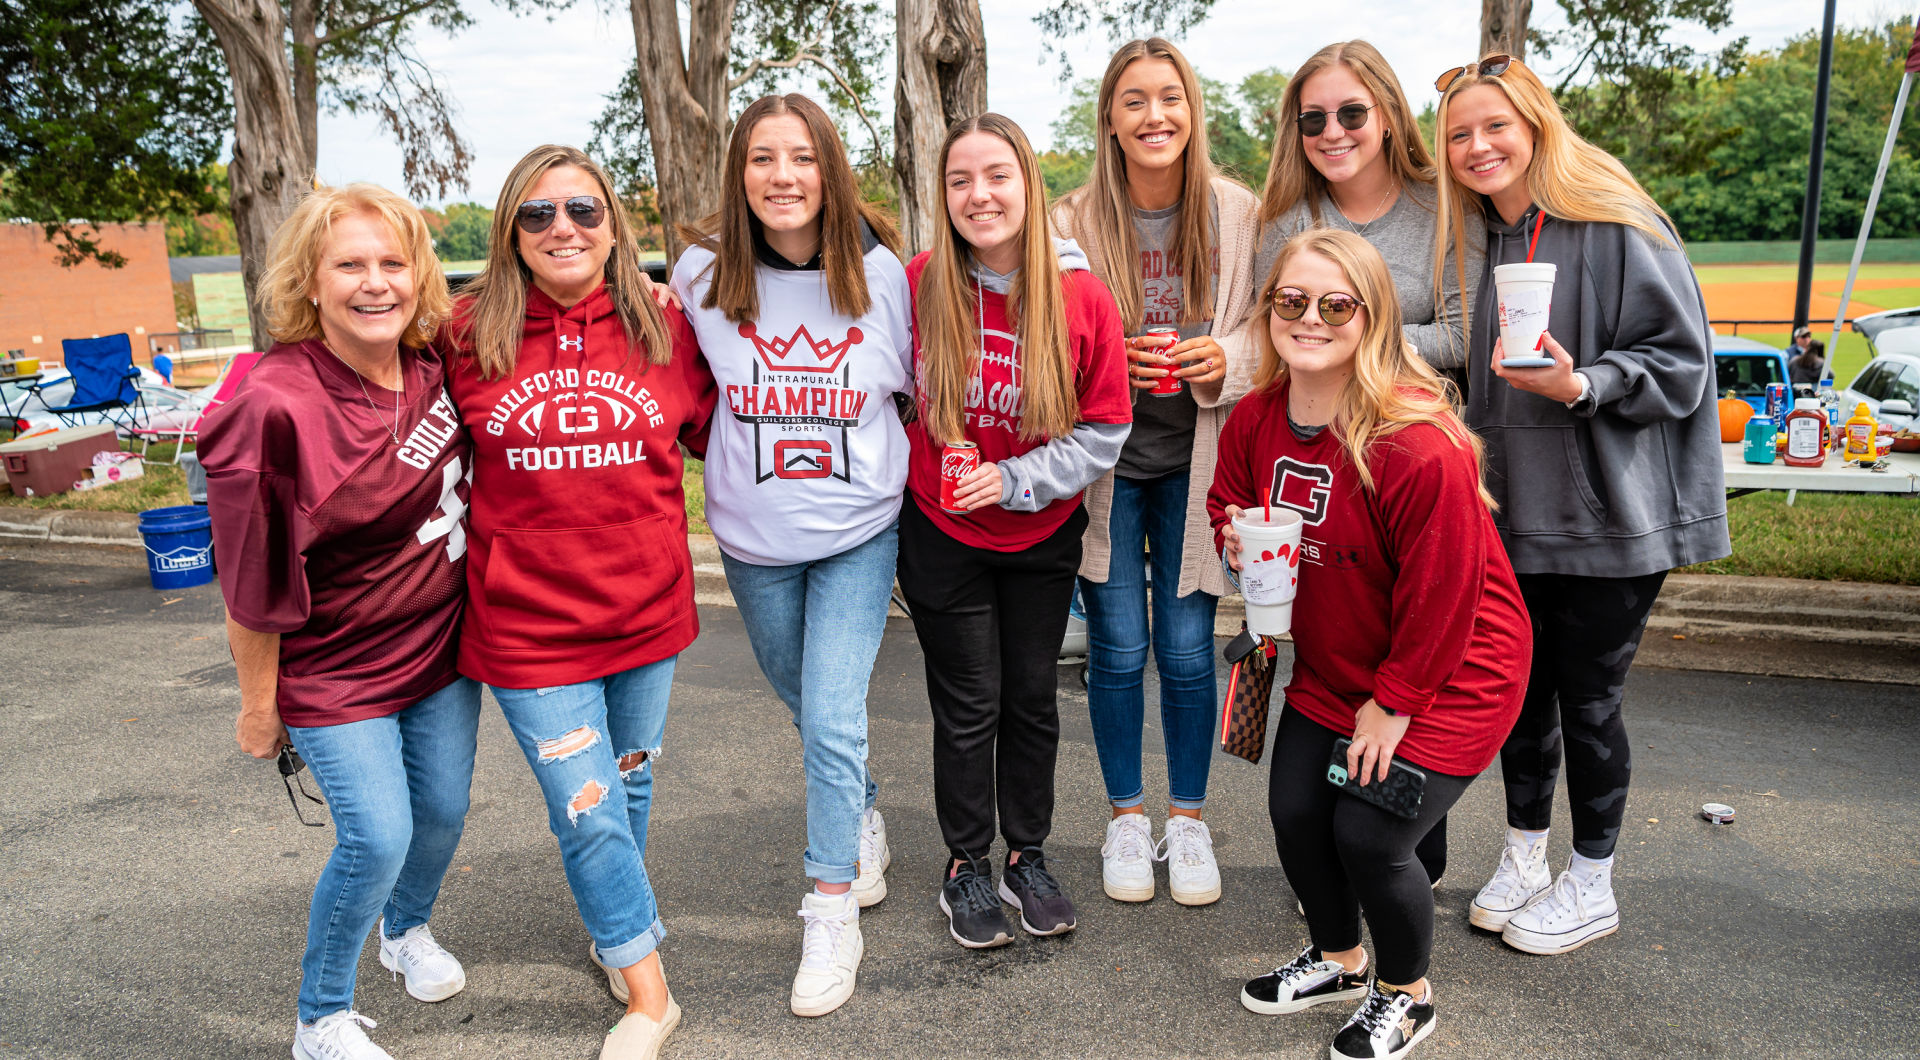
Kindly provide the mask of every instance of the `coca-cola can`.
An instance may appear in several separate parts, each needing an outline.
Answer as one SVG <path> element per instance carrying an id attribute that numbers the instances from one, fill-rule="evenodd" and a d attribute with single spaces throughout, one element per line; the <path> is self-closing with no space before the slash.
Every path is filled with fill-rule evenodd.
<path id="1" fill-rule="evenodd" d="M 1154 387 L 1147 392 L 1154 396 L 1172 396 L 1180 394 L 1185 389 L 1182 381 L 1171 374 L 1172 370 L 1185 366 L 1176 363 L 1168 366 L 1169 374 L 1158 378 Z M 1151 337 L 1164 337 L 1164 347 L 1171 347 L 1179 341 L 1178 329 L 1170 326 L 1153 326 L 1145 329 L 1144 334 Z"/>
<path id="2" fill-rule="evenodd" d="M 968 514 L 969 510 L 961 507 L 956 500 L 955 493 L 960 480 L 979 467 L 978 445 L 970 441 L 957 441 L 946 444 L 942 454 L 940 474 L 940 506 L 942 511 L 958 515 Z"/>

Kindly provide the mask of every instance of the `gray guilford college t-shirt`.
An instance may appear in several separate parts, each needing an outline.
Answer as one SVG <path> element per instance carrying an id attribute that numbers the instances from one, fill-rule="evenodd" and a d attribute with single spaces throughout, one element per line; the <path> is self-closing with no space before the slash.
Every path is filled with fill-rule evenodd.
<path id="1" fill-rule="evenodd" d="M 1186 468 L 1191 461 L 1197 407 L 1188 389 L 1174 396 L 1155 396 L 1141 389 L 1133 390 L 1133 427 L 1114 470 L 1119 477 L 1135 480 L 1153 479 Z M 1134 210 L 1144 298 L 1144 312 L 1140 335 L 1147 326 L 1177 326 L 1181 341 L 1210 333 L 1211 321 L 1180 324 L 1183 301 L 1183 280 L 1167 249 L 1176 226 L 1180 223 L 1181 207 L 1177 204 L 1162 210 Z M 1217 245 L 1212 254 L 1212 268 L 1217 285 L 1219 264 Z M 1212 216 L 1217 232 L 1217 207 Z"/>

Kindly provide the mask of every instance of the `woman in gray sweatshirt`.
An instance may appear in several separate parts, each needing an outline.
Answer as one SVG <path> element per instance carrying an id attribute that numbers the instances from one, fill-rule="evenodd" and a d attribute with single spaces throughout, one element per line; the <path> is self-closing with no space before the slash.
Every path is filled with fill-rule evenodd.
<path id="1" fill-rule="evenodd" d="M 1630 776 L 1630 749 L 1621 718 L 1622 688 L 1652 604 L 1669 569 L 1729 555 L 1709 327 L 1699 287 L 1670 221 L 1619 161 L 1577 136 L 1547 89 L 1521 62 L 1499 54 L 1441 75 L 1436 147 L 1447 155 L 1438 214 L 1442 235 L 1463 246 L 1467 219 L 1485 217 L 1487 277 L 1480 286 L 1469 327 L 1469 423 L 1484 439 L 1486 484 L 1501 505 L 1496 518 L 1532 618 L 1535 648 L 1527 698 L 1502 754 L 1509 832 L 1499 866 L 1471 907 L 1470 920 L 1527 953 L 1561 954 L 1618 929 L 1611 869 Z M 1547 332 L 1531 367 L 1503 365 L 1494 267 L 1518 261 L 1555 264 Z M 1570 867 L 1555 880 L 1546 869 L 1547 832 L 1564 743 L 1574 836 Z"/>

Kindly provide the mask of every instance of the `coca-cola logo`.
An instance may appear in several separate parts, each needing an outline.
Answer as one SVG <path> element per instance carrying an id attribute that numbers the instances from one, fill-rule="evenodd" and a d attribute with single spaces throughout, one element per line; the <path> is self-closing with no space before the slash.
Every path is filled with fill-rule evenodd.
<path id="1" fill-rule="evenodd" d="M 973 470 L 976 465 L 977 457 L 971 452 L 965 453 L 949 453 L 943 454 L 941 469 L 941 475 L 945 478 L 956 480 Z"/>

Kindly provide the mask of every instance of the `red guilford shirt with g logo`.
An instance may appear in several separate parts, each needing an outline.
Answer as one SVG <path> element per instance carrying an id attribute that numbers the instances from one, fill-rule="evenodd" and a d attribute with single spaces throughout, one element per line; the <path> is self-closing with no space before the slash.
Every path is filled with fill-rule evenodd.
<path id="1" fill-rule="evenodd" d="M 1376 443 L 1368 454 L 1376 488 L 1368 494 L 1331 429 L 1302 442 L 1285 421 L 1286 383 L 1243 397 L 1223 428 L 1215 479 L 1206 501 L 1219 549 L 1228 504 L 1255 509 L 1263 503 L 1296 511 L 1306 520 L 1293 625 L 1296 659 L 1286 703 L 1324 727 L 1350 736 L 1356 711 L 1370 698 L 1413 719 L 1396 753 L 1421 767 L 1456 776 L 1473 776 L 1489 766 L 1516 720 L 1531 659 L 1531 628 L 1515 577 L 1488 510 L 1478 496 L 1476 467 L 1464 441 L 1431 424 L 1413 424 Z"/>
<path id="2" fill-rule="evenodd" d="M 246 377 L 233 400 L 210 414 L 200 440 L 222 590 L 234 621 L 253 631 L 281 634 L 277 700 L 283 722 L 298 727 L 334 725 L 392 714 L 426 697 L 455 679 L 455 648 L 465 594 L 472 451 L 445 388 L 441 357 L 436 350 L 404 351 L 405 396 L 365 383 L 314 339 L 273 348 Z M 397 420 L 400 442 L 388 434 Z"/>

